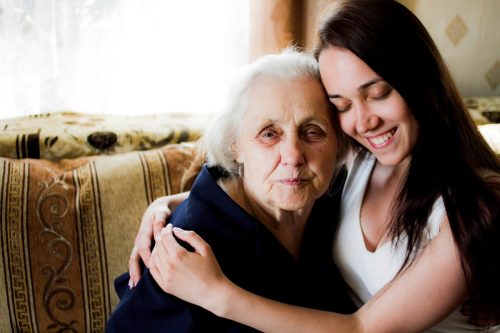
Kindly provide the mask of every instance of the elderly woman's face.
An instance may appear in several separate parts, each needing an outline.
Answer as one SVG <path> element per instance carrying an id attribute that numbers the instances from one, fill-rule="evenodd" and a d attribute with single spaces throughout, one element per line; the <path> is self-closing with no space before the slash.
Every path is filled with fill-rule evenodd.
<path id="1" fill-rule="evenodd" d="M 314 80 L 279 80 L 271 78 L 263 78 L 257 82 L 250 93 L 248 109 L 245 113 L 237 147 L 238 154 L 237 161 L 244 164 L 244 173 L 243 180 L 247 193 L 263 205 L 272 209 L 294 210 L 306 207 L 323 194 L 329 186 L 334 168 L 337 145 L 328 101 L 320 83 Z"/>

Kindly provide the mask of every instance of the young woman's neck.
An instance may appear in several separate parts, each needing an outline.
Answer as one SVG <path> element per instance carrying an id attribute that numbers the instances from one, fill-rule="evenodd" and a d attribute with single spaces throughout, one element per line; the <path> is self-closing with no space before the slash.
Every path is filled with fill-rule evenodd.
<path id="1" fill-rule="evenodd" d="M 373 169 L 366 189 L 363 198 L 360 214 L 360 222 L 366 249 L 371 252 L 376 251 L 381 245 L 386 243 L 390 239 L 387 239 L 391 219 L 392 209 L 399 194 L 403 179 L 406 173 L 409 161 L 404 161 L 395 166 L 391 166 L 383 165 L 377 161 Z"/>

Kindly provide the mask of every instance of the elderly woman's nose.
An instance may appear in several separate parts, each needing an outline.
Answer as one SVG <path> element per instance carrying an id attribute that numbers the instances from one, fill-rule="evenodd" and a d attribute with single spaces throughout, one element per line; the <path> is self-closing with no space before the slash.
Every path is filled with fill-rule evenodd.
<path id="1" fill-rule="evenodd" d="M 290 165 L 294 166 L 303 164 L 305 161 L 305 148 L 301 140 L 297 137 L 293 136 L 289 137 L 282 141 L 281 146 L 281 160 L 283 164 Z"/>

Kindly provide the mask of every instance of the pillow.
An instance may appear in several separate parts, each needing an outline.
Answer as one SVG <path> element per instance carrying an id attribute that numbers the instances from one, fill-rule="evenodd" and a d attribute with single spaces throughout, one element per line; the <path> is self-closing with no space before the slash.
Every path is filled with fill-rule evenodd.
<path id="1" fill-rule="evenodd" d="M 470 113 L 474 121 L 477 125 L 481 125 L 493 123 L 500 123 L 500 96 L 485 96 L 481 97 L 465 97 L 464 102 Z"/>
<path id="2" fill-rule="evenodd" d="M 194 141 L 200 137 L 208 123 L 211 116 L 206 114 L 194 115 L 177 113 L 134 116 L 104 115 L 97 115 L 69 112 L 57 112 L 9 119 L 0 120 L 0 156 L 14 158 L 38 158 L 56 161 L 64 159 L 96 155 L 109 155 L 141 150 L 156 149 L 168 144 Z"/>
<path id="3" fill-rule="evenodd" d="M 478 128 L 480 132 L 483 136 L 485 140 L 492 148 L 495 153 L 500 156 L 500 123 L 494 123 L 496 124 L 491 124 L 479 125 Z"/>
<path id="4" fill-rule="evenodd" d="M 0 197 L 1 217 L 0 242 L 1 246 L 0 279 L 0 331 L 53 331 L 102 332 L 107 319 L 118 300 L 113 288 L 113 280 L 120 274 L 128 270 L 128 261 L 135 235 L 146 207 L 157 197 L 188 190 L 196 174 L 192 165 L 196 154 L 195 146 L 176 144 L 153 150 L 105 156 L 86 157 L 55 162 L 35 159 L 20 160 L 0 158 Z M 185 170 L 192 170 L 189 174 L 185 176 Z"/>

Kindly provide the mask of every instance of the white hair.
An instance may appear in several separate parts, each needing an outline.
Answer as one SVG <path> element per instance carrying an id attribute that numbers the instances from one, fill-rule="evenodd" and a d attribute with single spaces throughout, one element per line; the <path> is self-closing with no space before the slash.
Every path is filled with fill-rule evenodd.
<path id="1" fill-rule="evenodd" d="M 205 133 L 203 141 L 208 165 L 219 167 L 232 176 L 242 176 L 241 166 L 236 160 L 236 153 L 234 149 L 239 136 L 243 117 L 247 109 L 249 96 L 252 86 L 262 78 L 272 78 L 288 80 L 293 79 L 310 79 L 320 81 L 319 69 L 318 64 L 314 57 L 310 55 L 288 47 L 279 54 L 263 56 L 245 68 L 236 79 L 231 86 L 225 106 L 217 116 Z"/>

